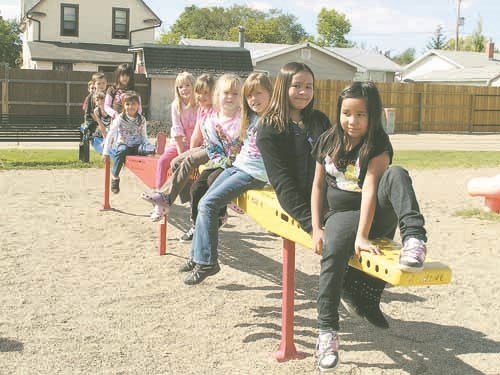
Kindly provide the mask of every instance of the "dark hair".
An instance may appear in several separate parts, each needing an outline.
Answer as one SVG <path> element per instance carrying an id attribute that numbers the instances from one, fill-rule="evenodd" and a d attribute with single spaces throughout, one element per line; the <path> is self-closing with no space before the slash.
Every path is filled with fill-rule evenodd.
<path id="1" fill-rule="evenodd" d="M 119 65 L 118 65 L 116 70 L 115 71 L 115 87 L 116 89 L 120 88 L 120 77 L 121 75 L 125 75 L 129 76 L 129 81 L 127 87 L 122 89 L 131 90 L 135 89 L 135 78 L 133 66 L 127 63 L 123 63 Z"/>
<path id="2" fill-rule="evenodd" d="M 376 86 L 373 82 L 354 82 L 343 90 L 338 97 L 337 106 L 336 122 L 325 139 L 325 144 L 330 145 L 326 154 L 330 156 L 336 165 L 342 153 L 346 151 L 347 139 L 340 121 L 343 100 L 349 98 L 364 99 L 368 118 L 368 127 L 367 132 L 363 138 L 359 156 L 361 166 L 365 166 L 369 156 L 376 142 L 384 131 L 382 125 L 382 103 L 379 92 Z"/>
<path id="3" fill-rule="evenodd" d="M 133 90 L 129 90 L 129 91 L 124 92 L 122 98 L 122 103 L 130 102 L 134 101 L 138 103 L 140 103 L 140 99 L 138 94 L 134 91 Z"/>
<path id="4" fill-rule="evenodd" d="M 263 123 L 273 126 L 280 132 L 286 131 L 290 116 L 290 111 L 288 91 L 291 85 L 292 81 L 294 75 L 300 72 L 309 72 L 312 76 L 314 85 L 314 74 L 312 71 L 306 64 L 298 62 L 290 62 L 281 67 L 276 79 L 268 108 L 266 112 L 263 116 Z M 301 112 L 304 124 L 308 127 L 313 112 L 314 102 L 314 95 L 311 101 Z"/>

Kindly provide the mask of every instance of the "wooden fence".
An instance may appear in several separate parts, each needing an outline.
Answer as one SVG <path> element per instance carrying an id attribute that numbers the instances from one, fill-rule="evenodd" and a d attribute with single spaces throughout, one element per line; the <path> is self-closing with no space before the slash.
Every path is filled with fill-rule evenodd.
<path id="1" fill-rule="evenodd" d="M 377 83 L 382 99 L 384 107 L 396 108 L 395 132 L 435 132 L 458 133 L 475 133 L 500 132 L 500 87 L 464 86 L 413 83 Z M 316 81 L 316 107 L 328 114 L 331 120 L 335 121 L 336 115 L 337 95 L 351 82 L 347 81 Z"/>
<path id="2" fill-rule="evenodd" d="M 377 83 L 384 106 L 396 109 L 395 132 L 427 132 L 472 133 L 500 132 L 500 87 L 461 86 L 411 83 Z M 65 117 L 68 124 L 79 124 L 83 119 L 81 104 L 87 92 L 87 83 L 91 76 L 91 72 L 67 72 L 11 69 L 0 64 L 0 92 L 2 99 L 1 118 L 9 118 L 4 114 L 43 115 L 53 115 L 57 118 Z M 329 81 L 321 80 L 316 82 L 315 95 L 316 107 L 326 113 L 333 122 L 336 117 L 336 107 L 337 97 L 341 90 L 348 85 L 350 81 Z M 136 76 L 136 87 L 143 100 L 143 107 L 147 110 L 150 99 L 150 84 L 143 74 Z M 109 84 L 113 82 L 113 74 L 106 74 Z"/>
<path id="3" fill-rule="evenodd" d="M 88 93 L 87 84 L 93 72 L 70 71 L 72 72 L 40 70 L 30 70 L 12 69 L 0 64 L 0 94 L 2 98 L 1 116 L 4 121 L 8 121 L 9 116 L 23 115 L 23 117 L 52 116 L 60 122 L 63 118 L 66 124 L 79 125 L 83 120 L 82 102 Z M 136 89 L 141 96 L 143 108 L 148 109 L 150 87 L 148 80 L 140 74 L 135 76 Z M 112 84 L 114 79 L 113 73 L 106 73 L 108 84 Z"/>

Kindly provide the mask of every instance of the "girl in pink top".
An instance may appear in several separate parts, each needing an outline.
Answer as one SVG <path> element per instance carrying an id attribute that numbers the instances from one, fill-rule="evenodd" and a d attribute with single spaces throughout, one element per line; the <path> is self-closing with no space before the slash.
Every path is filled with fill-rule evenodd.
<path id="1" fill-rule="evenodd" d="M 160 189 L 167 180 L 167 175 L 171 162 L 174 158 L 190 148 L 190 141 L 195 127 L 197 114 L 197 107 L 193 88 L 195 82 L 193 76 L 187 72 L 183 72 L 176 77 L 175 84 L 175 98 L 171 106 L 172 122 L 170 138 L 174 140 L 165 150 L 159 159 L 157 164 L 156 181 L 156 189 Z"/>
<path id="2" fill-rule="evenodd" d="M 106 113 L 114 119 L 123 112 L 123 103 L 122 101 L 125 91 L 135 91 L 135 80 L 134 71 L 132 65 L 125 63 L 118 65 L 118 66 L 115 72 L 115 83 L 111 86 L 110 86 L 106 92 L 104 107 Z M 139 95 L 139 108 L 138 113 L 142 115 L 141 99 Z"/>

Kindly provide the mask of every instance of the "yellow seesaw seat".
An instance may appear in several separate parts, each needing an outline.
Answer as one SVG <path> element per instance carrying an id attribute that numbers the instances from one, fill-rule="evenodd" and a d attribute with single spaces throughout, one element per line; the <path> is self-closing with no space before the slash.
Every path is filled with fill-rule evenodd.
<path id="1" fill-rule="evenodd" d="M 394 241 L 387 239 L 378 239 L 374 241 L 382 251 L 384 255 L 376 255 L 366 252 L 359 260 L 353 256 L 348 263 L 353 267 L 396 286 L 413 286 L 447 284 L 451 282 L 451 269 L 443 263 L 427 258 L 422 271 L 414 273 L 400 271 L 398 267 L 399 253 L 402 246 Z M 250 190 L 238 197 L 234 202 L 259 224 L 269 231 L 312 250 L 312 240 L 309 234 L 303 231 L 298 223 L 283 210 L 279 204 L 275 192 L 271 189 L 264 189 L 260 190 Z"/>

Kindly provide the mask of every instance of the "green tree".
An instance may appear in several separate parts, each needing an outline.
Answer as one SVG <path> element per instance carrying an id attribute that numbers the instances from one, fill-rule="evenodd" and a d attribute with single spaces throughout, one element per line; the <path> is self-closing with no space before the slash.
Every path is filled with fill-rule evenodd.
<path id="1" fill-rule="evenodd" d="M 161 35 L 159 42 L 175 44 L 183 37 L 192 38 L 222 40 L 238 40 L 238 26 L 245 26 L 245 41 L 252 42 L 283 43 L 291 44 L 300 42 L 307 34 L 294 15 L 284 14 L 281 10 L 272 9 L 267 13 L 244 6 L 235 5 L 229 8 L 218 7 L 202 8 L 195 6 L 185 7 L 183 12 L 169 30 Z"/>
<path id="2" fill-rule="evenodd" d="M 408 48 L 400 54 L 393 57 L 392 60 L 398 64 L 403 66 L 408 64 L 414 61 L 415 59 L 416 50 L 413 48 Z"/>
<path id="3" fill-rule="evenodd" d="M 339 47 L 347 47 L 353 45 L 344 36 L 349 33 L 351 29 L 351 25 L 345 14 L 338 12 L 334 9 L 330 9 L 322 8 L 317 19 L 317 32 L 319 36 L 317 43 L 324 46 Z"/>
<path id="4" fill-rule="evenodd" d="M 7 63 L 11 67 L 15 67 L 19 66 L 20 59 L 22 47 L 22 43 L 20 31 L 18 23 L 13 20 L 6 20 L 0 19 L 0 62 Z"/>
<path id="5" fill-rule="evenodd" d="M 444 34 L 442 25 L 438 25 L 434 34 L 432 38 L 428 44 L 427 45 L 427 49 L 438 49 L 436 50 L 444 49 L 446 48 L 447 42 L 446 38 Z"/>
<path id="6" fill-rule="evenodd" d="M 485 50 L 485 45 L 487 40 L 483 33 L 482 19 L 480 18 L 477 23 L 471 35 L 471 45 L 472 51 L 479 52 L 484 52 Z"/>
<path id="7" fill-rule="evenodd" d="M 487 39 L 482 32 L 482 21 L 483 20 L 479 19 L 471 35 L 459 38 L 459 46 L 458 50 L 462 51 L 477 52 L 484 52 Z M 446 49 L 455 50 L 455 39 L 450 39 L 447 44 Z"/>

